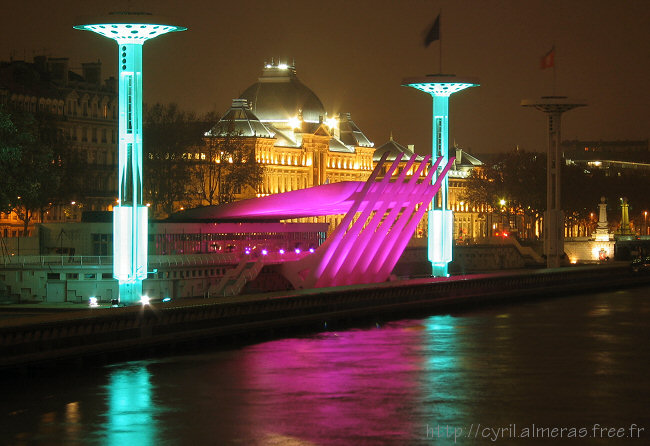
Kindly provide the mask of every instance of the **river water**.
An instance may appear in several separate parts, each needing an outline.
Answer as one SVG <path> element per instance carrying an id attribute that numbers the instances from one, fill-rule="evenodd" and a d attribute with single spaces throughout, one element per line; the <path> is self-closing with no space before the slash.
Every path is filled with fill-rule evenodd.
<path id="1" fill-rule="evenodd" d="M 18 378 L 9 375 L 0 385 L 0 444 L 17 445 L 45 444 L 158 445 L 254 445 L 283 446 L 306 445 L 544 444 L 650 444 L 650 287 L 552 299 L 448 315 L 438 315 L 259 343 L 240 348 L 132 362 Z"/>

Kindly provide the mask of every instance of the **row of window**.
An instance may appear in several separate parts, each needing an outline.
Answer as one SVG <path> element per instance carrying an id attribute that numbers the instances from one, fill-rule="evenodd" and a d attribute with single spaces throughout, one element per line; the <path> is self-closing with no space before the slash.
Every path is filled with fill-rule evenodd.
<path id="1" fill-rule="evenodd" d="M 280 193 L 300 189 L 308 188 L 308 180 L 307 175 L 279 173 L 277 174 L 266 175 L 261 186 L 261 193 L 266 194 Z"/>
<path id="2" fill-rule="evenodd" d="M 26 97 L 21 96 L 13 98 L 13 103 L 24 110 L 34 113 L 38 111 L 61 115 L 78 116 L 116 120 L 117 106 L 115 102 L 111 102 L 106 96 L 101 102 L 96 98 L 89 102 L 88 99 L 68 100 L 64 111 L 64 106 L 63 101 L 54 100 L 46 98 Z"/>
<path id="3" fill-rule="evenodd" d="M 155 273 L 149 273 L 146 279 L 167 279 L 209 277 L 223 276 L 227 270 L 224 266 L 219 268 L 198 269 L 175 271 L 163 271 Z M 93 273 L 55 273 L 51 272 L 47 274 L 47 280 L 98 280 L 98 276 L 100 280 L 113 280 L 113 274 L 109 272 L 100 274 L 92 272 Z"/>
<path id="4" fill-rule="evenodd" d="M 78 273 L 47 273 L 47 280 L 80 280 L 80 274 Z M 98 274 L 96 273 L 82 273 L 81 276 L 84 280 L 97 280 Z M 113 280 L 113 274 L 111 273 L 101 273 L 101 280 Z"/>
<path id="5" fill-rule="evenodd" d="M 221 276 L 225 275 L 227 268 L 211 268 L 209 269 L 195 269 L 191 270 L 171 271 L 167 271 L 155 273 L 148 273 L 147 279 L 166 279 L 189 278 L 210 277 Z"/>
<path id="6" fill-rule="evenodd" d="M 202 241 L 243 240 L 257 241 L 274 240 L 310 240 L 318 236 L 317 232 L 253 232 L 249 233 L 195 233 L 173 234 L 149 234 L 149 242 L 178 241 Z M 93 241 L 97 240 L 99 236 L 104 237 L 109 236 L 106 234 L 93 234 Z"/>
<path id="7" fill-rule="evenodd" d="M 67 105 L 66 114 L 73 116 L 78 116 L 98 118 L 109 119 L 116 119 L 116 111 L 117 107 L 115 102 L 111 102 L 106 97 L 101 103 L 96 99 L 89 103 L 88 100 L 68 100 Z"/>
<path id="8" fill-rule="evenodd" d="M 358 169 L 359 167 L 358 161 L 356 159 L 345 157 L 347 158 L 338 157 L 334 158 L 329 156 L 327 166 L 328 168 L 351 169 Z"/>
<path id="9" fill-rule="evenodd" d="M 43 98 L 37 101 L 36 97 L 20 97 L 17 99 L 13 99 L 13 104 L 25 111 L 35 113 L 38 111 L 61 115 L 63 114 L 63 107 L 62 103 Z"/>
<path id="10" fill-rule="evenodd" d="M 97 143 L 101 142 L 106 144 L 109 142 L 108 137 L 109 133 L 107 128 L 100 129 L 96 127 L 89 127 L 75 126 L 69 128 L 63 129 L 64 138 L 70 141 L 90 142 Z M 110 137 L 110 144 L 116 144 L 116 130 L 111 128 Z"/>
<path id="11" fill-rule="evenodd" d="M 26 236 L 24 237 L 29 237 L 31 236 L 31 232 L 29 229 L 26 234 L 27 235 L 23 235 L 23 231 L 21 230 L 11 230 L 7 228 L 3 228 L 2 233 L 3 237 L 21 237 Z"/>

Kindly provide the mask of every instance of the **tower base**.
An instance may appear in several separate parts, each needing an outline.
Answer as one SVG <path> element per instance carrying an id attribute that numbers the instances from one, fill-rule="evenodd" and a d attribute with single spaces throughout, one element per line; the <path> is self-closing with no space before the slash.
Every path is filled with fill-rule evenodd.
<path id="1" fill-rule="evenodd" d="M 119 283 L 119 300 L 121 304 L 128 305 L 132 305 L 136 304 L 140 302 L 142 297 L 142 281 L 138 281 L 134 283 Z"/>
<path id="2" fill-rule="evenodd" d="M 432 265 L 432 273 L 434 277 L 448 277 L 448 263 L 452 261 L 453 257 L 452 249 L 453 247 L 453 212 L 449 210 L 429 210 L 428 258 Z"/>
<path id="3" fill-rule="evenodd" d="M 435 277 L 449 277 L 448 268 L 448 263 L 443 263 L 445 264 L 432 264 L 432 276 Z"/>

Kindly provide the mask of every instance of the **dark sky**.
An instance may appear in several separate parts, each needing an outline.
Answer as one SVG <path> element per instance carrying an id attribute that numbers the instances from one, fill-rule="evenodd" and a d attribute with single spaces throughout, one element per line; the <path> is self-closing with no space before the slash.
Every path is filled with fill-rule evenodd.
<path id="1" fill-rule="evenodd" d="M 319 96 L 330 114 L 346 110 L 377 147 L 389 139 L 390 131 L 401 144 L 414 144 L 420 154 L 430 150 L 431 101 L 428 95 L 399 85 L 403 78 L 438 72 L 438 41 L 425 49 L 422 43 L 424 32 L 442 8 L 443 72 L 478 77 L 482 86 L 453 95 L 450 102 L 450 138 L 478 153 L 513 150 L 516 146 L 529 151 L 545 150 L 545 115 L 520 106 L 520 99 L 552 94 L 553 70 L 540 70 L 540 57 L 556 43 L 557 93 L 588 101 L 589 106 L 566 113 L 563 120 L 563 139 L 645 139 L 650 137 L 650 1 L 646 0 L 472 0 L 439 1 L 429 0 L 273 0 L 187 0 L 183 1 L 159 0 L 102 2 L 94 0 L 24 1 L 3 7 L 1 23 L 0 60 L 31 58 L 35 53 L 70 58 L 72 67 L 101 58 L 105 78 L 116 73 L 116 43 L 94 34 L 71 29 L 76 17 L 127 9 L 148 11 L 174 18 L 190 31 L 162 36 L 144 45 L 145 102 L 177 102 L 182 108 L 201 112 L 215 109 L 222 114 L 243 90 L 258 79 L 265 60 L 295 61 L 299 78 Z"/>

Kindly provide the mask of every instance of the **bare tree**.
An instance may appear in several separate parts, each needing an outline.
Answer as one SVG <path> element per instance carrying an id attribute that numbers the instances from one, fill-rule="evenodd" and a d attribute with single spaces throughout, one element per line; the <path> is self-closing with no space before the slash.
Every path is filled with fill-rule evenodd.
<path id="1" fill-rule="evenodd" d="M 193 183 L 194 195 L 201 204 L 213 205 L 231 202 L 248 187 L 256 191 L 263 178 L 263 167 L 257 162 L 254 145 L 234 129 L 234 124 L 229 122 L 226 129 L 215 136 L 206 137 L 203 144 L 200 159 L 195 161 L 193 169 Z"/>
<path id="2" fill-rule="evenodd" d="M 180 110 L 176 104 L 157 104 L 146 108 L 144 118 L 144 161 L 143 170 L 144 192 L 146 199 L 150 201 L 155 215 L 160 216 L 166 216 L 172 214 L 180 203 L 188 201 L 188 193 L 187 186 L 192 178 L 192 166 L 196 147 L 200 146 L 204 133 L 217 119 L 213 112 L 200 117 L 193 113 Z"/>
<path id="3" fill-rule="evenodd" d="M 76 179 L 82 177 L 84 170 L 80 170 L 69 147 L 63 139 L 53 116 L 48 113 L 32 113 L 13 107 L 6 108 L 0 107 L 0 190 L 0 211 L 13 211 L 23 223 L 23 233 L 26 234 L 30 223 L 36 214 L 43 211 L 53 204 L 66 202 L 72 192 L 72 185 L 77 184 Z"/>

